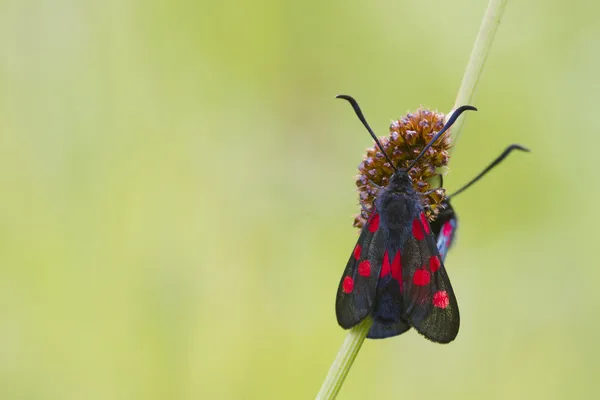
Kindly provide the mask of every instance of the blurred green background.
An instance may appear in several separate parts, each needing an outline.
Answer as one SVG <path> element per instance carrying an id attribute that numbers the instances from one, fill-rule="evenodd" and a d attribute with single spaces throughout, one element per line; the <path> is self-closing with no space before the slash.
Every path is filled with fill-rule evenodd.
<path id="1" fill-rule="evenodd" d="M 338 281 L 357 237 L 351 221 L 358 208 L 354 184 L 355 169 L 371 141 L 347 104 L 333 98 L 338 92 L 355 95 L 377 134 L 386 134 L 390 121 L 422 104 L 447 112 L 452 106 L 486 4 L 484 0 L 343 2 L 299 1 L 160 2 L 156 1 L 4 1 L 0 2 L 0 321 L 0 399 L 307 399 L 315 396 L 346 334 L 335 321 L 334 298 Z M 598 206 L 597 166 L 600 47 L 597 2 L 529 1 L 510 1 L 473 104 L 481 111 L 469 115 L 445 180 L 446 188 L 455 189 L 481 169 L 509 143 L 518 142 L 533 149 L 531 154 L 517 154 L 454 202 L 461 222 L 457 243 L 446 262 L 461 307 L 462 325 L 457 341 L 445 346 L 428 342 L 413 331 L 392 340 L 365 342 L 339 398 L 550 399 L 598 397 L 600 271 L 597 254 Z"/>

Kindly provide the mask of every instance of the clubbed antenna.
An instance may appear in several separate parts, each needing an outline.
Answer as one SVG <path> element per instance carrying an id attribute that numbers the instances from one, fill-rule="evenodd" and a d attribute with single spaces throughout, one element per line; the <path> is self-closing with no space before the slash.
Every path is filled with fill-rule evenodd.
<path id="1" fill-rule="evenodd" d="M 337 95 L 336 98 L 345 99 L 350 103 L 359 119 L 363 124 L 368 131 L 387 160 L 392 168 L 396 171 L 396 167 L 387 154 L 384 149 L 379 140 L 374 133 L 367 122 L 356 100 L 352 97 L 348 95 Z"/>
<path id="2" fill-rule="evenodd" d="M 450 118 L 443 127 L 431 140 L 423 149 L 407 168 L 407 171 L 409 171 L 433 144 L 446 132 L 463 112 L 470 110 L 477 111 L 477 108 L 469 105 L 463 105 L 454 111 Z"/>
<path id="3" fill-rule="evenodd" d="M 519 150 L 525 152 L 530 152 L 530 150 L 520 145 L 516 144 L 512 144 L 505 149 L 500 155 L 481 172 L 469 182 L 455 192 L 446 198 L 454 197 L 459 194 L 468 188 L 479 180 L 485 175 L 492 169 L 505 159 L 513 150 Z"/>

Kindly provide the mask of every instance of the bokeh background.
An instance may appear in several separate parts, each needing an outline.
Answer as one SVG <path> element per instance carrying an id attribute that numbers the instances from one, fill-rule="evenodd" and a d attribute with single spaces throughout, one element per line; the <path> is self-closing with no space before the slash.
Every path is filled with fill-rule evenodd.
<path id="1" fill-rule="evenodd" d="M 486 5 L 484 0 L 343 2 L 291 1 L 45 1 L 3 0 L 0 9 L 0 399 L 307 399 L 315 396 L 346 334 L 335 321 L 334 300 L 337 283 L 357 237 L 351 221 L 358 208 L 354 184 L 355 169 L 371 141 L 347 104 L 333 98 L 339 92 L 356 96 L 377 134 L 385 134 L 391 120 L 423 104 L 446 112 L 451 108 Z M 530 146 L 532 154 L 517 153 L 453 203 L 460 216 L 459 238 L 446 263 L 460 304 L 463 325 L 456 341 L 446 346 L 430 343 L 414 332 L 390 340 L 365 342 L 339 398 L 552 399 L 598 397 L 599 302 L 597 146 L 600 55 L 598 3 L 536 0 L 509 3 L 474 102 L 481 111 L 469 115 L 444 183 L 451 191 L 469 179 L 511 142 Z"/>

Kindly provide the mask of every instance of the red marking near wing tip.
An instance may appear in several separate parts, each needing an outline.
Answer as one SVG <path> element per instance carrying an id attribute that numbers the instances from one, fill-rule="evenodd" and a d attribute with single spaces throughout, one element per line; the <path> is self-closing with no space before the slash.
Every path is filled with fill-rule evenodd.
<path id="1" fill-rule="evenodd" d="M 387 249 L 384 253 L 381 271 L 380 273 L 380 277 L 383 277 L 389 274 L 391 270 L 389 258 Z"/>
<path id="2" fill-rule="evenodd" d="M 439 268 L 441 264 L 440 260 L 438 256 L 431 256 L 429 262 L 429 267 L 432 273 L 435 273 Z"/>
<path id="3" fill-rule="evenodd" d="M 418 240 L 423 240 L 425 236 L 425 234 L 423 230 L 423 226 L 418 218 L 414 220 L 413 219 L 412 230 L 413 236 Z"/>
<path id="4" fill-rule="evenodd" d="M 446 222 L 443 227 L 442 230 L 442 232 L 443 236 L 448 237 L 449 237 L 452 231 L 452 226 L 450 222 Z"/>
<path id="5" fill-rule="evenodd" d="M 422 211 L 420 214 L 420 218 L 423 225 L 425 229 L 425 233 L 429 234 L 431 232 L 429 223 L 424 213 Z"/>
<path id="6" fill-rule="evenodd" d="M 436 307 L 445 309 L 444 308 L 448 307 L 449 303 L 450 303 L 449 298 L 449 297 L 446 291 L 439 291 L 433 294 L 433 305 Z"/>
<path id="7" fill-rule="evenodd" d="M 361 253 L 362 248 L 360 244 L 358 242 L 353 252 L 353 255 L 356 260 L 359 260 Z"/>
<path id="8" fill-rule="evenodd" d="M 343 281 L 342 286 L 342 288 L 345 293 L 351 293 L 354 287 L 354 281 L 350 276 L 346 276 Z"/>
<path id="9" fill-rule="evenodd" d="M 379 214 L 374 214 L 369 223 L 368 230 L 372 233 L 376 232 L 379 226 L 380 221 L 380 217 Z"/>
<path id="10" fill-rule="evenodd" d="M 369 260 L 364 260 L 359 264 L 358 268 L 358 272 L 361 276 L 366 277 L 370 276 L 371 272 L 371 265 Z"/>
<path id="11" fill-rule="evenodd" d="M 423 269 L 419 269 L 417 270 L 416 270 L 413 276 L 413 284 L 417 286 L 424 286 L 430 283 L 430 274 L 427 270 Z"/>

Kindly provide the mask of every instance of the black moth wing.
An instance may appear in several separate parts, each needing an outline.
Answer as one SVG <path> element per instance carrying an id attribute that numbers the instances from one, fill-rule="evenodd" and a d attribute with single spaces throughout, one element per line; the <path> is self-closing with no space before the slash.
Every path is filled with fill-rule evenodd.
<path id="1" fill-rule="evenodd" d="M 372 339 L 383 339 L 391 337 L 400 335 L 410 329 L 410 324 L 403 319 L 389 325 L 384 322 L 375 319 L 367 335 L 367 338 Z"/>
<path id="2" fill-rule="evenodd" d="M 373 213 L 363 228 L 356 245 L 350 257 L 340 281 L 336 297 L 336 314 L 339 325 L 346 330 L 357 324 L 370 314 L 374 306 L 377 290 L 377 286 L 383 258 L 385 242 L 384 233 L 379 227 L 379 214 Z"/>
<path id="3" fill-rule="evenodd" d="M 431 223 L 431 230 L 435 237 L 438 250 L 442 261 L 444 261 L 450 248 L 454 242 L 454 238 L 456 233 L 458 224 L 457 217 L 450 203 L 446 199 L 442 204 L 442 210 Z"/>
<path id="4" fill-rule="evenodd" d="M 413 233 L 405 243 L 402 260 L 403 264 L 404 290 L 403 290 L 406 318 L 413 327 L 427 338 L 435 342 L 447 343 L 455 339 L 458 333 L 460 322 L 458 306 L 450 281 L 437 248 L 434 235 L 423 213 L 413 221 Z"/>
<path id="5" fill-rule="evenodd" d="M 373 314 L 374 321 L 368 333 L 367 338 L 376 339 L 381 339 L 399 335 L 410 329 L 410 324 L 405 319 L 405 310 L 401 287 L 402 275 L 401 271 L 395 266 L 400 266 L 399 262 L 394 263 L 394 259 L 390 260 L 388 254 L 394 254 L 388 249 L 384 255 L 377 292 L 377 298 Z M 398 273 L 400 279 L 393 279 Z M 396 261 L 400 261 L 399 253 Z"/>
<path id="6" fill-rule="evenodd" d="M 396 176 L 396 183 L 392 182 L 389 189 L 381 192 L 377 200 L 377 207 L 380 211 L 381 221 L 381 228 L 385 233 L 386 237 L 385 246 L 377 291 L 376 303 L 373 312 L 373 324 L 367 336 L 368 338 L 379 339 L 399 335 L 410 329 L 410 325 L 405 316 L 405 307 L 403 295 L 403 283 L 402 260 L 405 243 L 412 234 L 411 228 L 413 219 L 422 211 L 417 194 L 412 189 L 408 180 L 404 181 L 404 186 L 398 183 L 404 176 Z"/>
<path id="7" fill-rule="evenodd" d="M 441 208 L 438 214 L 436 215 L 434 220 L 430 222 L 430 228 L 436 239 L 438 238 L 444 226 L 449 220 L 457 218 L 453 208 L 449 202 L 446 199 L 441 202 L 440 207 Z"/>
<path id="8" fill-rule="evenodd" d="M 377 301 L 374 312 L 374 322 L 367 337 L 375 339 L 399 335 L 410 329 L 410 323 L 404 318 L 408 318 L 405 312 L 403 297 L 399 290 L 397 282 L 391 279 L 391 275 L 382 274 L 377 291 Z M 439 254 L 439 258 L 443 262 L 453 241 L 457 226 L 457 218 L 451 205 L 446 201 L 442 210 L 431 223 L 430 229 L 434 236 Z M 418 236 L 423 236 L 425 241 L 425 232 L 428 232 L 424 216 L 417 221 L 413 220 L 413 224 L 420 222 L 423 227 L 422 235 L 419 229 Z M 437 285 L 441 286 L 449 286 L 451 290 L 445 290 L 449 297 L 454 297 L 445 269 L 442 273 L 439 269 L 435 272 L 445 274 L 448 285 Z M 408 266 L 404 279 L 411 279 L 413 275 Z M 384 253 L 383 270 L 387 260 Z M 392 255 L 392 248 L 387 248 L 388 253 Z M 444 301 L 439 294 L 438 302 Z M 456 319 L 456 330 L 458 330 L 458 319 Z M 407 249 L 411 246 L 403 246 Z M 391 241 L 395 238 L 390 237 Z"/>
<path id="9" fill-rule="evenodd" d="M 401 256 L 403 243 L 409 234 L 410 229 L 408 223 L 402 224 L 405 226 L 397 227 L 390 227 L 383 221 L 389 219 L 384 216 L 382 210 L 382 228 L 388 232 L 377 291 L 376 302 L 373 313 L 373 324 L 370 329 L 367 337 L 373 339 L 381 339 L 399 335 L 410 329 L 410 325 L 405 318 L 405 310 L 404 301 L 402 293 L 403 289 L 402 263 Z"/>
<path id="10" fill-rule="evenodd" d="M 404 320 L 400 320 L 399 322 L 389 325 L 383 323 L 376 320 L 374 320 L 373 324 L 370 329 L 368 333 L 367 338 L 374 339 L 382 339 L 390 337 L 397 336 L 405 332 L 411 328 L 410 324 Z"/>

